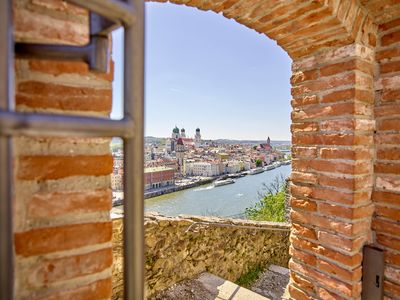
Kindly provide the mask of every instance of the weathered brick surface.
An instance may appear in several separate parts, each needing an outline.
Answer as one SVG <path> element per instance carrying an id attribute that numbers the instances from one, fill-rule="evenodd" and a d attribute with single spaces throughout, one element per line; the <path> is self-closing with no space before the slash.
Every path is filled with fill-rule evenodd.
<path id="1" fill-rule="evenodd" d="M 15 193 L 15 253 L 16 299 L 106 299 L 111 297 L 111 270 L 112 262 L 111 247 L 112 227 L 109 214 L 111 203 L 111 191 L 108 177 L 112 170 L 112 159 L 109 148 L 109 139 L 99 138 L 41 138 L 19 137 L 14 139 Z M 112 100 L 113 65 L 110 61 L 110 71 L 105 74 L 90 71 L 86 63 L 73 62 L 19 59 L 15 61 L 15 99 L 16 109 L 20 111 L 73 114 L 106 117 L 110 113 Z M 89 41 L 88 14 L 86 10 L 58 0 L 14 0 L 14 38 L 19 42 L 83 45 Z"/>
<path id="2" fill-rule="evenodd" d="M 399 146 L 400 126 L 400 111 L 399 68 L 400 54 L 399 50 L 400 34 L 400 20 L 397 15 L 395 19 L 381 24 L 380 28 L 377 52 L 378 71 L 375 77 L 376 85 L 376 100 L 375 104 L 376 130 L 375 138 L 376 144 L 376 160 L 374 165 L 375 179 L 374 191 L 372 197 L 376 207 L 372 227 L 376 234 L 376 243 L 385 249 L 385 279 L 384 284 L 385 296 L 392 298 L 400 297 L 400 278 L 399 273 L 400 263 L 398 256 L 400 249 L 400 228 L 399 224 L 400 216 L 400 150 Z"/>

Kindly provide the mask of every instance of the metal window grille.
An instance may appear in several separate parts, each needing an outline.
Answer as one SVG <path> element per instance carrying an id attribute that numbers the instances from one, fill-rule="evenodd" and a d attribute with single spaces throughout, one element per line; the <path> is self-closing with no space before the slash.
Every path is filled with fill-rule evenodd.
<path id="1" fill-rule="evenodd" d="M 12 0 L 0 0 L 0 7 L 0 299 L 14 299 L 14 281 L 13 216 L 12 158 L 11 137 L 20 135 L 43 136 L 123 137 L 125 154 L 124 165 L 125 169 L 124 186 L 124 289 L 125 299 L 144 299 L 144 239 L 143 216 L 144 211 L 143 192 L 144 101 L 143 91 L 144 83 L 143 75 L 144 65 L 144 0 L 66 0 L 90 11 L 90 42 L 85 46 L 74 46 L 27 44 L 15 44 L 13 40 Z M 91 69 L 102 71 L 107 69 L 109 55 L 107 34 L 118 26 L 124 26 L 124 51 L 125 55 L 124 70 L 124 118 L 119 121 L 90 117 L 45 114 L 41 113 L 22 113 L 14 111 L 14 52 L 16 57 L 30 57 L 47 59 L 74 60 L 86 61 Z"/>

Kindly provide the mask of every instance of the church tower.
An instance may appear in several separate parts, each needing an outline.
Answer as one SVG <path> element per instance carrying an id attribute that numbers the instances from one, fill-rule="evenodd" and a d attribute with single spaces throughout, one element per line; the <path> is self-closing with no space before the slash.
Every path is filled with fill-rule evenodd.
<path id="1" fill-rule="evenodd" d="M 186 138 L 185 130 L 183 127 L 181 130 L 180 137 L 182 138 Z"/>
<path id="2" fill-rule="evenodd" d="M 195 140 L 195 147 L 197 148 L 201 146 L 201 138 L 200 129 L 198 128 L 196 129 Z"/>
<path id="3" fill-rule="evenodd" d="M 172 132 L 171 138 L 173 139 L 177 139 L 180 138 L 180 134 L 179 129 L 176 125 Z"/>
<path id="4" fill-rule="evenodd" d="M 175 150 L 178 166 L 178 170 L 179 172 L 183 172 L 183 164 L 185 152 L 185 146 L 184 146 L 182 138 L 179 138 L 177 141 L 176 145 Z"/>

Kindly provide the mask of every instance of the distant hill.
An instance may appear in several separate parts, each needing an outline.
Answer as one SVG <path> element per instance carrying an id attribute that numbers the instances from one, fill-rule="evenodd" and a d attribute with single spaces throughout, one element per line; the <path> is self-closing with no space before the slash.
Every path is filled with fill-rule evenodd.
<path id="1" fill-rule="evenodd" d="M 218 139 L 216 140 L 204 140 L 206 141 L 210 141 L 215 142 L 221 144 L 234 144 L 253 145 L 257 144 L 266 143 L 266 140 L 242 140 L 222 139 Z M 166 143 L 165 142 L 166 138 L 155 137 L 151 136 L 146 136 L 145 139 L 145 143 L 162 144 Z M 272 146 L 283 145 L 290 145 L 292 141 L 287 141 L 281 140 L 283 141 L 271 141 Z"/>
<path id="2" fill-rule="evenodd" d="M 223 144 L 235 144 L 252 145 L 264 143 L 268 142 L 265 140 L 240 140 L 222 139 L 217 139 L 212 141 Z M 291 143 L 291 141 L 275 141 L 271 140 L 271 144 L 274 146 L 281 145 L 290 145 Z"/>

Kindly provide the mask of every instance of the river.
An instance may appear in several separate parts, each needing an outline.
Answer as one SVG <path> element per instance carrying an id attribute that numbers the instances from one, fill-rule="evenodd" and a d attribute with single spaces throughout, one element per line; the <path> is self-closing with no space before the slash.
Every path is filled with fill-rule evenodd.
<path id="1" fill-rule="evenodd" d="M 259 201 L 258 191 L 262 191 L 263 183 L 268 184 L 273 181 L 276 176 L 282 176 L 287 177 L 291 171 L 291 165 L 287 165 L 255 175 L 248 175 L 241 178 L 235 179 L 236 183 L 218 187 L 214 187 L 210 184 L 164 195 L 145 200 L 145 211 L 154 211 L 167 216 L 176 216 L 180 214 L 198 215 L 205 216 L 219 216 L 224 217 L 242 215 L 246 208 L 252 206 Z"/>

